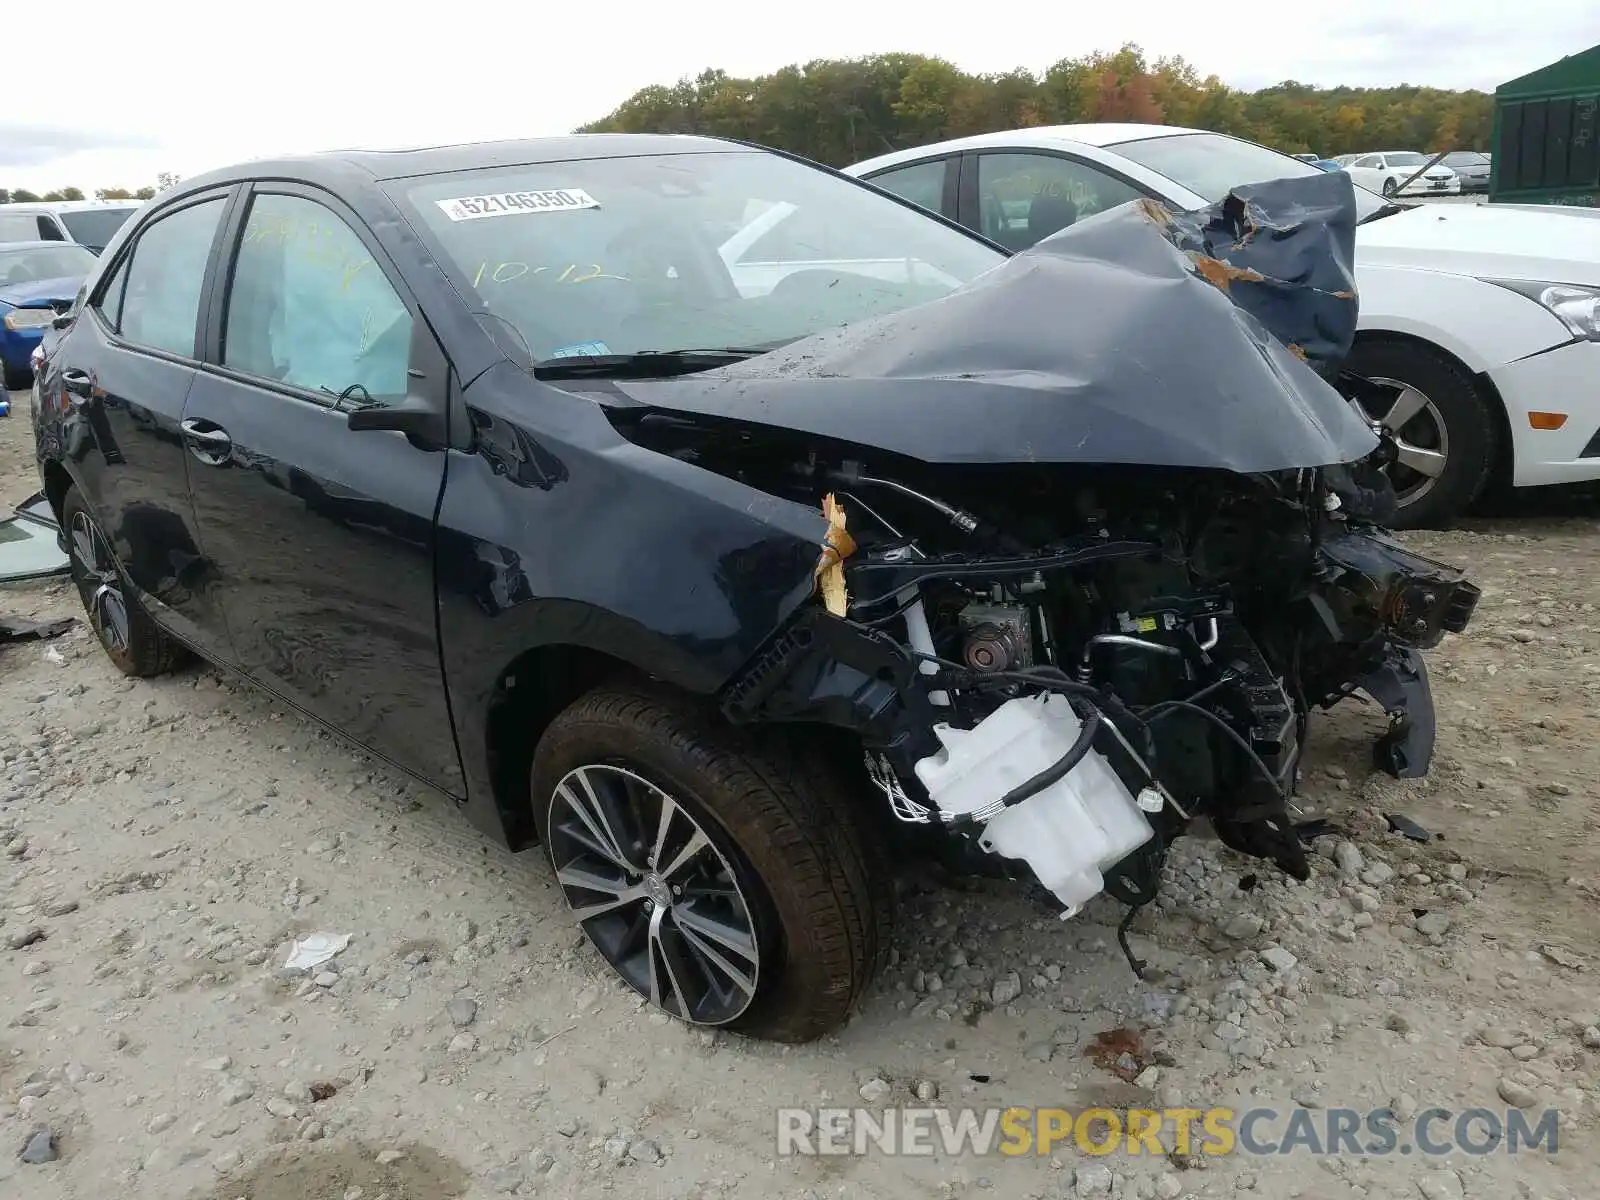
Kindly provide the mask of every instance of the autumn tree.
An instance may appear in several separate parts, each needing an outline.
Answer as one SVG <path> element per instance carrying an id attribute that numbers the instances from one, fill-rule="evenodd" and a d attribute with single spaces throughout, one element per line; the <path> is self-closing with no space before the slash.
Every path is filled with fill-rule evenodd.
<path id="1" fill-rule="evenodd" d="M 973 76 L 942 59 L 902 53 L 794 64 L 757 78 L 740 78 L 712 68 L 673 84 L 648 86 L 581 131 L 694 133 L 735 138 L 794 152 L 831 165 L 843 165 L 889 151 L 954 137 L 1025 126 L 1096 121 L 1163 123 L 1213 130 L 1261 142 L 1285 151 L 1330 155 L 1372 149 L 1485 149 L 1492 129 L 1492 98 L 1486 93 L 1403 86 L 1376 89 L 1314 86 L 1290 80 L 1251 92 L 1232 88 L 1176 56 L 1149 61 L 1140 47 L 1130 43 L 1115 50 L 1059 60 L 1039 75 L 1023 69 Z"/>

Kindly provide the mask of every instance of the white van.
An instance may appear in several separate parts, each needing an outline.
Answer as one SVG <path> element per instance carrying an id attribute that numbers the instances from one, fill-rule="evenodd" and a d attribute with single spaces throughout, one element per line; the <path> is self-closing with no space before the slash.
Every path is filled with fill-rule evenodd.
<path id="1" fill-rule="evenodd" d="M 86 200 L 13 203 L 0 205 L 0 243 L 47 240 L 76 242 L 99 255 L 125 220 L 142 206 L 143 201 L 100 201 Z"/>

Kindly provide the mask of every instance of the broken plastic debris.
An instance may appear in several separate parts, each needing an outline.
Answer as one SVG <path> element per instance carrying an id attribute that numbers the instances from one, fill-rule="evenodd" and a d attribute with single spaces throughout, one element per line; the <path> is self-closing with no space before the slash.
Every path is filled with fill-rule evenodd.
<path id="1" fill-rule="evenodd" d="M 290 954 L 284 965 L 284 970 L 308 970 L 328 962 L 345 949 L 351 941 L 351 935 L 318 932 L 296 941 Z"/>
<path id="2" fill-rule="evenodd" d="M 66 665 L 66 659 L 55 646 L 50 646 L 46 650 L 44 655 L 45 659 L 53 664 L 60 666 Z"/>
<path id="3" fill-rule="evenodd" d="M 15 515 L 0 519 L 0 582 L 24 581 L 67 572 L 69 568 L 68 558 L 57 543 L 58 531 L 54 517 L 42 493 L 36 493 L 16 507 Z"/>
<path id="4" fill-rule="evenodd" d="M 76 619 L 70 617 L 47 622 L 36 622 L 16 617 L 0 614 L 0 644 L 33 640 L 46 640 L 63 635 L 73 627 Z"/>
<path id="5" fill-rule="evenodd" d="M 833 615 L 842 617 L 846 613 L 848 602 L 842 562 L 856 550 L 856 544 L 846 529 L 846 513 L 833 494 L 829 492 L 823 499 L 823 513 L 829 524 L 822 551 L 814 575 L 817 587 L 828 610 Z"/>
<path id="6" fill-rule="evenodd" d="M 1391 832 L 1396 832 L 1411 840 L 1424 843 L 1430 841 L 1432 836 L 1430 832 L 1413 820 L 1402 814 L 1393 813 L 1384 815 Z"/>

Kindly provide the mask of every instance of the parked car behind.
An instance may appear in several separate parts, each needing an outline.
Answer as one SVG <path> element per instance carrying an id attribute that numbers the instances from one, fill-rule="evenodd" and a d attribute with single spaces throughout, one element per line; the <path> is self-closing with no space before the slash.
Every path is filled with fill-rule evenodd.
<path id="1" fill-rule="evenodd" d="M 1600 285 L 1600 222 L 1570 219 L 1559 209 L 1504 211 L 1489 205 L 1406 206 L 1358 188 L 1357 273 L 1361 324 L 1348 369 L 1379 382 L 1356 397 L 1366 414 L 1396 435 L 1400 457 L 1389 470 L 1400 499 L 1400 525 L 1442 525 L 1463 512 L 1491 481 L 1526 487 L 1600 479 Z M 1302 176 L 1314 168 L 1285 154 L 1221 134 L 1165 126 L 1100 124 L 1014 130 L 909 149 L 856 164 L 845 170 L 955 219 L 1013 249 L 1022 249 L 1081 218 L 1143 196 L 1183 211 L 1222 198 L 1231 187 L 1249 181 Z"/>
<path id="2" fill-rule="evenodd" d="M 27 388 L 32 378 L 31 355 L 40 344 L 44 331 L 58 314 L 68 311 L 83 281 L 95 263 L 95 256 L 82 247 L 53 240 L 8 244 L 0 242 L 0 361 L 6 389 Z"/>
<path id="3" fill-rule="evenodd" d="M 1451 169 L 1459 178 L 1461 192 L 1485 193 L 1489 190 L 1491 174 L 1491 158 L 1486 154 L 1475 151 L 1452 151 L 1444 155 L 1440 164 Z"/>
<path id="4" fill-rule="evenodd" d="M 1356 182 L 1368 190 L 1392 197 L 1398 195 L 1458 195 L 1462 189 L 1459 177 L 1447 166 L 1441 163 L 1427 166 L 1433 156 L 1413 151 L 1392 151 L 1352 156 L 1343 167 Z"/>
<path id="5" fill-rule="evenodd" d="M 1202 273 L 1175 240 L 1218 227 L 1220 211 L 1163 220 L 1135 208 L 1061 255 L 1008 256 L 962 227 L 834 171 L 714 138 L 594 136 L 250 163 L 184 181 L 118 233 L 46 353 L 32 399 L 39 466 L 90 624 L 119 670 L 152 676 L 195 649 L 442 790 L 482 829 L 518 849 L 540 841 L 575 921 L 619 977 L 672 1017 L 789 1041 L 816 1037 L 845 1019 L 887 949 L 892 890 L 883 843 L 1037 881 L 1065 916 L 1105 889 L 1132 905 L 1154 896 L 1166 847 L 1200 813 L 1227 843 L 1305 879 L 1310 870 L 1288 809 L 1312 709 L 1364 688 L 1397 720 L 1373 752 L 1391 774 L 1426 772 L 1434 723 L 1421 650 L 1466 624 L 1477 594 L 1454 570 L 1410 554 L 1375 531 L 1359 471 L 1380 440 L 1287 340 L 1321 359 L 1353 336 L 1351 189 L 1342 177 L 1292 181 L 1261 202 L 1294 229 L 1252 247 L 1264 267 L 1292 260 L 1306 284 L 1265 292 L 1261 321 Z"/>
<path id="6" fill-rule="evenodd" d="M 0 243 L 40 240 L 74 242 L 97 254 L 103 250 L 117 230 L 141 205 L 135 201 L 45 201 L 0 205 Z"/>

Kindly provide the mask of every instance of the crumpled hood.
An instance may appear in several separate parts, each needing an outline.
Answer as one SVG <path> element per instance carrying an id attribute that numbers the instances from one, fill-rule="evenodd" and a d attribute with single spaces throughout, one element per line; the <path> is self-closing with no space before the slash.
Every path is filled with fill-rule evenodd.
<path id="1" fill-rule="evenodd" d="M 83 277 L 66 277 L 0 286 L 0 302 L 16 307 L 30 307 L 53 302 L 71 303 L 83 281 Z"/>
<path id="2" fill-rule="evenodd" d="M 1072 225 L 935 302 L 812 336 L 734 366 L 672 380 L 617 382 L 619 392 L 652 408 L 797 430 L 940 463 L 1016 463 L 1126 464 L 1264 472 L 1354 461 L 1376 449 L 1378 439 L 1310 363 L 1330 376 L 1349 349 L 1358 317 L 1352 266 L 1355 211 L 1352 184 L 1344 173 L 1327 173 L 1238 189 L 1219 205 L 1178 216 L 1149 201 L 1131 202 Z"/>

